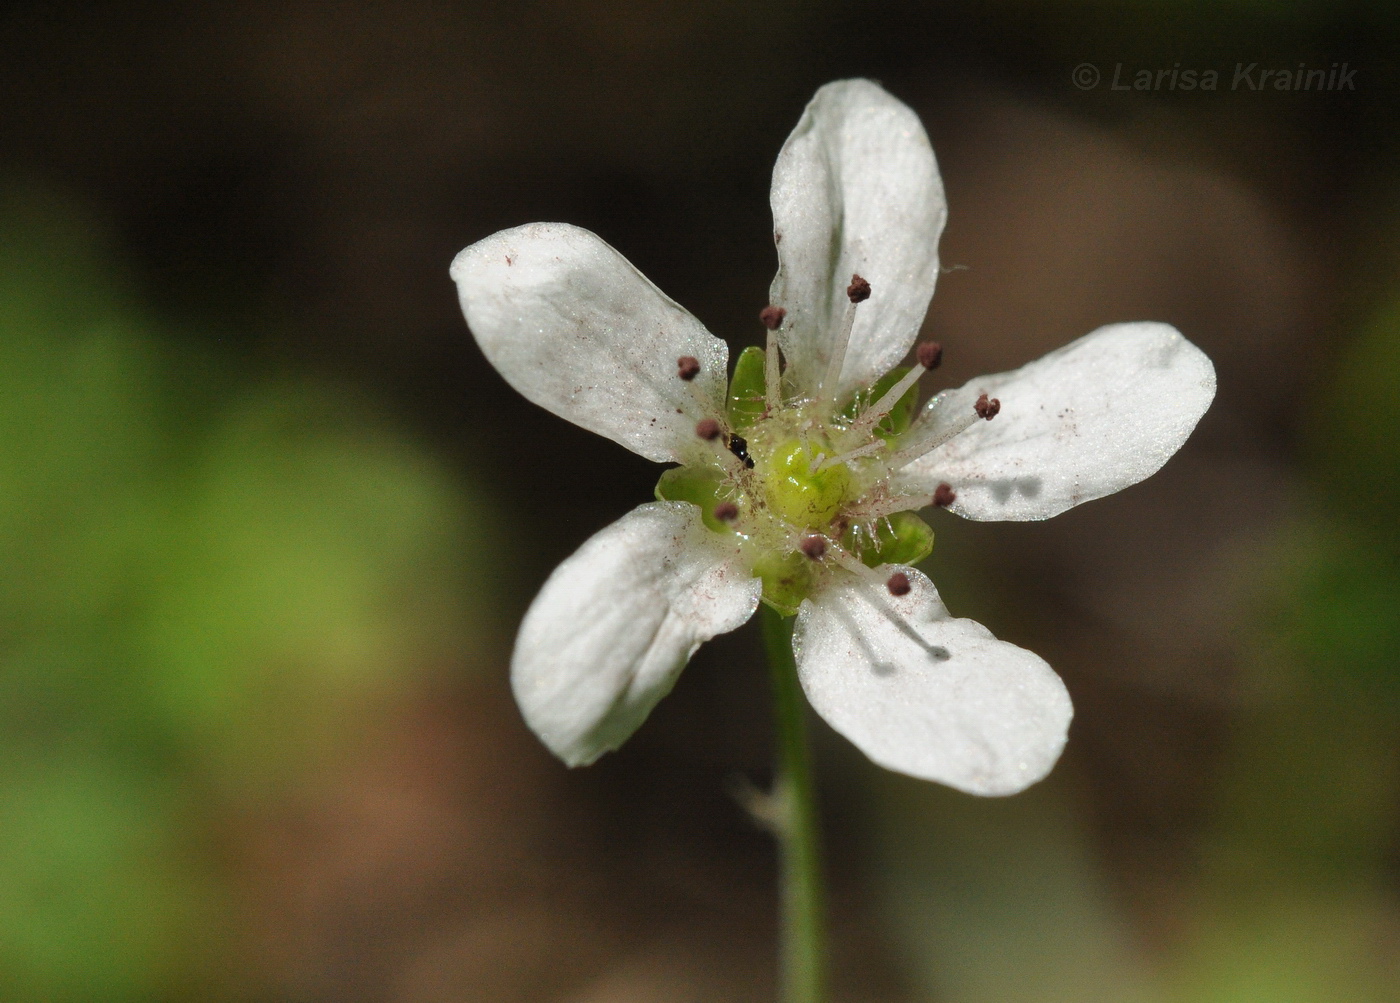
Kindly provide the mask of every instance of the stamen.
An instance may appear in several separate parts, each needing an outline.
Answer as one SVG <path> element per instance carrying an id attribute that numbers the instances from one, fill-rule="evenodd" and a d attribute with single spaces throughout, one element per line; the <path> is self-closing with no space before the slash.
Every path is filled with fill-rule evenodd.
<path id="1" fill-rule="evenodd" d="M 933 505 L 938 507 L 945 508 L 951 505 L 956 499 L 956 495 L 949 484 L 945 482 L 938 485 L 933 496 Z"/>
<path id="2" fill-rule="evenodd" d="M 805 537 L 799 543 L 799 549 L 805 556 L 814 561 L 822 559 L 827 554 L 828 544 L 826 538 L 820 535 L 813 534 Z"/>
<path id="3" fill-rule="evenodd" d="M 989 399 L 987 394 L 984 393 L 979 396 L 974 406 L 976 412 L 979 417 L 989 421 L 998 414 L 1001 406 L 999 399 Z"/>
<path id="4" fill-rule="evenodd" d="M 770 328 L 767 335 L 767 343 L 765 353 L 765 406 L 770 414 L 782 408 L 781 387 L 780 352 L 776 329 Z"/>
<path id="5" fill-rule="evenodd" d="M 840 546 L 835 546 L 832 551 L 832 557 L 840 566 L 877 587 L 883 587 L 886 583 L 886 578 L 867 566 L 856 557 Z"/>
<path id="6" fill-rule="evenodd" d="M 890 594 L 897 597 L 907 595 L 911 590 L 912 586 L 909 578 L 907 574 L 901 571 L 895 571 L 888 579 L 886 583 L 887 588 Z"/>
<path id="7" fill-rule="evenodd" d="M 935 369 L 941 364 L 943 351 L 941 344 L 935 341 L 929 341 L 919 344 L 916 350 L 916 357 L 919 364 L 927 370 Z"/>
<path id="8" fill-rule="evenodd" d="M 714 507 L 713 514 L 715 518 L 723 522 L 731 522 L 737 519 L 739 514 L 739 509 L 737 505 L 731 502 L 721 502 Z"/>
<path id="9" fill-rule="evenodd" d="M 764 326 L 770 331 L 776 331 L 781 327 L 786 313 L 785 309 L 774 305 L 768 305 L 760 312 L 759 317 Z"/>
<path id="10" fill-rule="evenodd" d="M 899 381 L 863 412 L 851 428 L 853 432 L 866 434 L 895 407 L 905 394 L 930 368 L 920 363 L 914 367 Z"/>
<path id="11" fill-rule="evenodd" d="M 901 448 L 887 460 L 888 468 L 893 471 L 913 462 L 972 426 L 980 417 L 974 406 L 968 406 L 968 393 L 960 390 L 942 392 L 927 403 L 911 429 L 899 440 Z"/>
<path id="12" fill-rule="evenodd" d="M 919 633 L 909 618 L 882 596 L 878 590 L 861 598 L 878 614 L 884 617 L 894 628 L 916 645 L 935 661 L 946 661 L 952 656 L 946 647 L 932 644 Z M 838 546 L 835 557 L 841 565 L 873 585 L 877 590 L 882 589 L 889 591 L 890 580 L 876 571 L 867 567 L 849 555 L 843 554 Z M 857 627 L 851 608 L 847 606 L 837 606 L 836 615 L 846 620 L 855 641 L 872 661 L 879 662 L 880 658 L 871 648 L 865 632 Z M 907 572 L 895 572 L 904 575 L 912 590 L 913 581 Z"/>
<path id="13" fill-rule="evenodd" d="M 901 495 L 882 498 L 859 504 L 848 510 L 850 517 L 862 520 L 873 520 L 885 518 L 900 512 L 915 511 L 930 505 L 929 495 Z"/>
<path id="14" fill-rule="evenodd" d="M 768 332 L 765 354 L 765 406 L 768 413 L 781 409 L 781 379 L 779 350 L 776 332 L 781 327 L 786 315 L 786 309 L 771 304 L 760 311 L 759 317 Z"/>
<path id="15" fill-rule="evenodd" d="M 715 418 L 706 418 L 701 420 L 696 424 L 695 429 L 696 434 L 702 439 L 708 441 L 712 441 L 719 437 L 721 430 L 719 423 Z"/>
<path id="16" fill-rule="evenodd" d="M 824 459 L 818 458 L 821 462 L 815 462 L 810 472 L 814 474 L 823 469 L 846 463 L 854 459 L 874 453 L 886 448 L 887 444 L 885 440 L 878 439 L 862 446 L 842 454 Z"/>
<path id="17" fill-rule="evenodd" d="M 827 370 L 817 389 L 818 400 L 828 396 L 828 391 L 834 391 L 840 377 L 849 343 L 855 316 L 855 308 L 857 304 L 868 299 L 872 293 L 870 283 L 857 274 L 853 274 L 851 283 L 846 290 L 850 305 L 847 309 L 838 337 L 832 345 Z"/>
<path id="18" fill-rule="evenodd" d="M 697 358 L 690 356 L 683 356 L 677 359 L 678 374 L 679 378 L 687 382 L 694 380 L 699 373 L 701 368 L 700 362 Z"/>

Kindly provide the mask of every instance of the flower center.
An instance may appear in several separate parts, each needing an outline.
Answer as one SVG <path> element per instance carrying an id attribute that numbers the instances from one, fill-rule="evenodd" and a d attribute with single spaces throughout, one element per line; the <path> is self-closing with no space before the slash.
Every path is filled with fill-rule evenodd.
<path id="1" fill-rule="evenodd" d="M 764 460 L 759 479 L 767 508 L 779 518 L 799 528 L 819 529 L 829 525 L 851 499 L 854 479 L 849 467 L 841 463 L 825 467 L 821 466 L 823 460 L 835 453 L 834 449 L 819 450 L 813 455 L 816 440 L 809 440 L 812 444 L 796 439 L 786 439 L 778 443 Z"/>
<path id="2" fill-rule="evenodd" d="M 755 376 L 763 379 L 763 351 L 749 348 L 740 357 L 731 387 L 724 432 L 709 420 L 697 425 L 696 436 L 711 446 L 706 460 L 666 470 L 656 485 L 656 498 L 697 504 L 707 528 L 737 542 L 753 573 L 763 580 L 763 601 L 790 615 L 835 567 L 875 567 L 884 563 L 913 563 L 928 555 L 933 544 L 933 531 L 909 509 L 928 504 L 931 499 L 895 499 L 885 484 L 889 473 L 880 454 L 888 451 L 889 422 L 856 429 L 856 417 L 861 405 L 877 398 L 888 387 L 877 384 L 833 417 L 820 402 L 806 401 L 771 412 L 763 405 L 764 391 L 745 384 Z M 907 426 L 912 402 L 893 423 L 901 429 Z"/>
<path id="3" fill-rule="evenodd" d="M 867 569 L 886 564 L 914 564 L 930 554 L 935 534 L 914 511 L 925 506 L 950 504 L 956 497 L 946 483 L 932 496 L 899 496 L 891 482 L 898 469 L 978 420 L 994 418 L 1000 403 L 982 395 L 975 404 L 941 394 L 918 417 L 918 377 L 939 364 L 942 349 L 930 342 L 918 347 L 916 367 L 898 367 L 847 401 L 834 401 L 832 388 L 840 373 L 839 359 L 833 360 L 821 385 L 797 400 L 784 396 L 775 332 L 785 319 L 783 310 L 771 306 L 760 316 L 770 333 L 768 349 L 746 348 L 736 361 L 725 416 L 701 420 L 695 434 L 710 446 L 705 459 L 665 471 L 656 486 L 656 498 L 697 504 L 707 528 L 736 541 L 753 574 L 763 579 L 763 601 L 789 615 L 835 570 L 872 575 Z M 869 284 L 859 280 L 848 290 L 853 306 L 869 296 Z M 698 370 L 689 357 L 678 361 L 679 378 L 690 381 Z M 878 580 L 896 595 L 896 578 Z"/>

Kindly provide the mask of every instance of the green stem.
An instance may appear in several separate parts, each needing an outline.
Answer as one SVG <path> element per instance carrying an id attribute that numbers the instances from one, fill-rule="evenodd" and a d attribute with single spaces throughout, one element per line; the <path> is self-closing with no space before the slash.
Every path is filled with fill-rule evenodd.
<path id="1" fill-rule="evenodd" d="M 825 960 L 825 910 L 820 843 L 813 778 L 806 729 L 806 706 L 797 675 L 791 643 L 792 623 L 766 605 L 762 607 L 764 639 L 773 682 L 777 739 L 777 773 L 775 787 L 774 831 L 779 843 L 781 866 L 781 999 L 786 1003 L 822 1003 L 826 997 Z"/>

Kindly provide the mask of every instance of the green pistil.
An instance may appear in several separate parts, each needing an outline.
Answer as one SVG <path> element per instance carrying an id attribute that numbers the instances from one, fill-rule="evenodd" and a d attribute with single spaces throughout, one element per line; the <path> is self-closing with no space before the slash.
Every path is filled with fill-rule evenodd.
<path id="1" fill-rule="evenodd" d="M 792 439 L 781 442 L 765 459 L 765 468 L 762 475 L 763 490 L 769 507 L 776 515 L 795 527 L 817 529 L 828 525 L 852 498 L 853 478 L 847 465 L 839 464 L 813 471 L 813 466 L 821 454 L 819 450 L 814 454 L 802 440 Z"/>

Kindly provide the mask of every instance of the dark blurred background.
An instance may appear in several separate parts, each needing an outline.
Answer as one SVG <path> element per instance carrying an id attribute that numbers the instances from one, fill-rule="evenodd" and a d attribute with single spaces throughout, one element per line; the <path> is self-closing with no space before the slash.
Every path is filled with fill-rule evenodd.
<path id="1" fill-rule="evenodd" d="M 773 267 L 766 192 L 773 158 L 815 87 L 842 76 L 873 76 L 922 115 L 939 157 L 950 203 L 942 282 L 925 330 L 946 345 L 946 382 L 1019 365 L 1106 322 L 1147 319 L 1172 322 L 1216 361 L 1220 395 L 1184 450 L 1150 481 L 1042 524 L 968 524 L 935 512 L 938 545 L 926 565 L 952 609 L 1045 656 L 1065 676 L 1078 708 L 1067 753 L 1050 780 L 1014 799 L 985 802 L 879 771 L 829 731 L 817 736 L 842 1001 L 1344 1001 L 1400 999 L 1400 140 L 1400 11 L 1356 3 L 844 4 L 825 3 L 319 4 L 25 5 L 0 17 L 0 999 L 19 1001 L 759 1001 L 774 997 L 774 857 L 768 838 L 740 807 L 744 788 L 769 781 L 768 691 L 751 628 L 706 647 L 634 740 L 590 769 L 567 772 L 524 729 L 508 693 L 507 664 L 516 622 L 550 568 L 606 523 L 649 497 L 659 469 L 524 402 L 487 366 L 464 327 L 446 267 L 458 249 L 508 225 L 554 219 L 593 228 L 731 345 L 755 343 Z M 1335 68 L 1350 88 L 1276 91 L 1282 73 Z M 1219 72 L 1216 90 L 1183 90 L 1184 70 Z"/>

